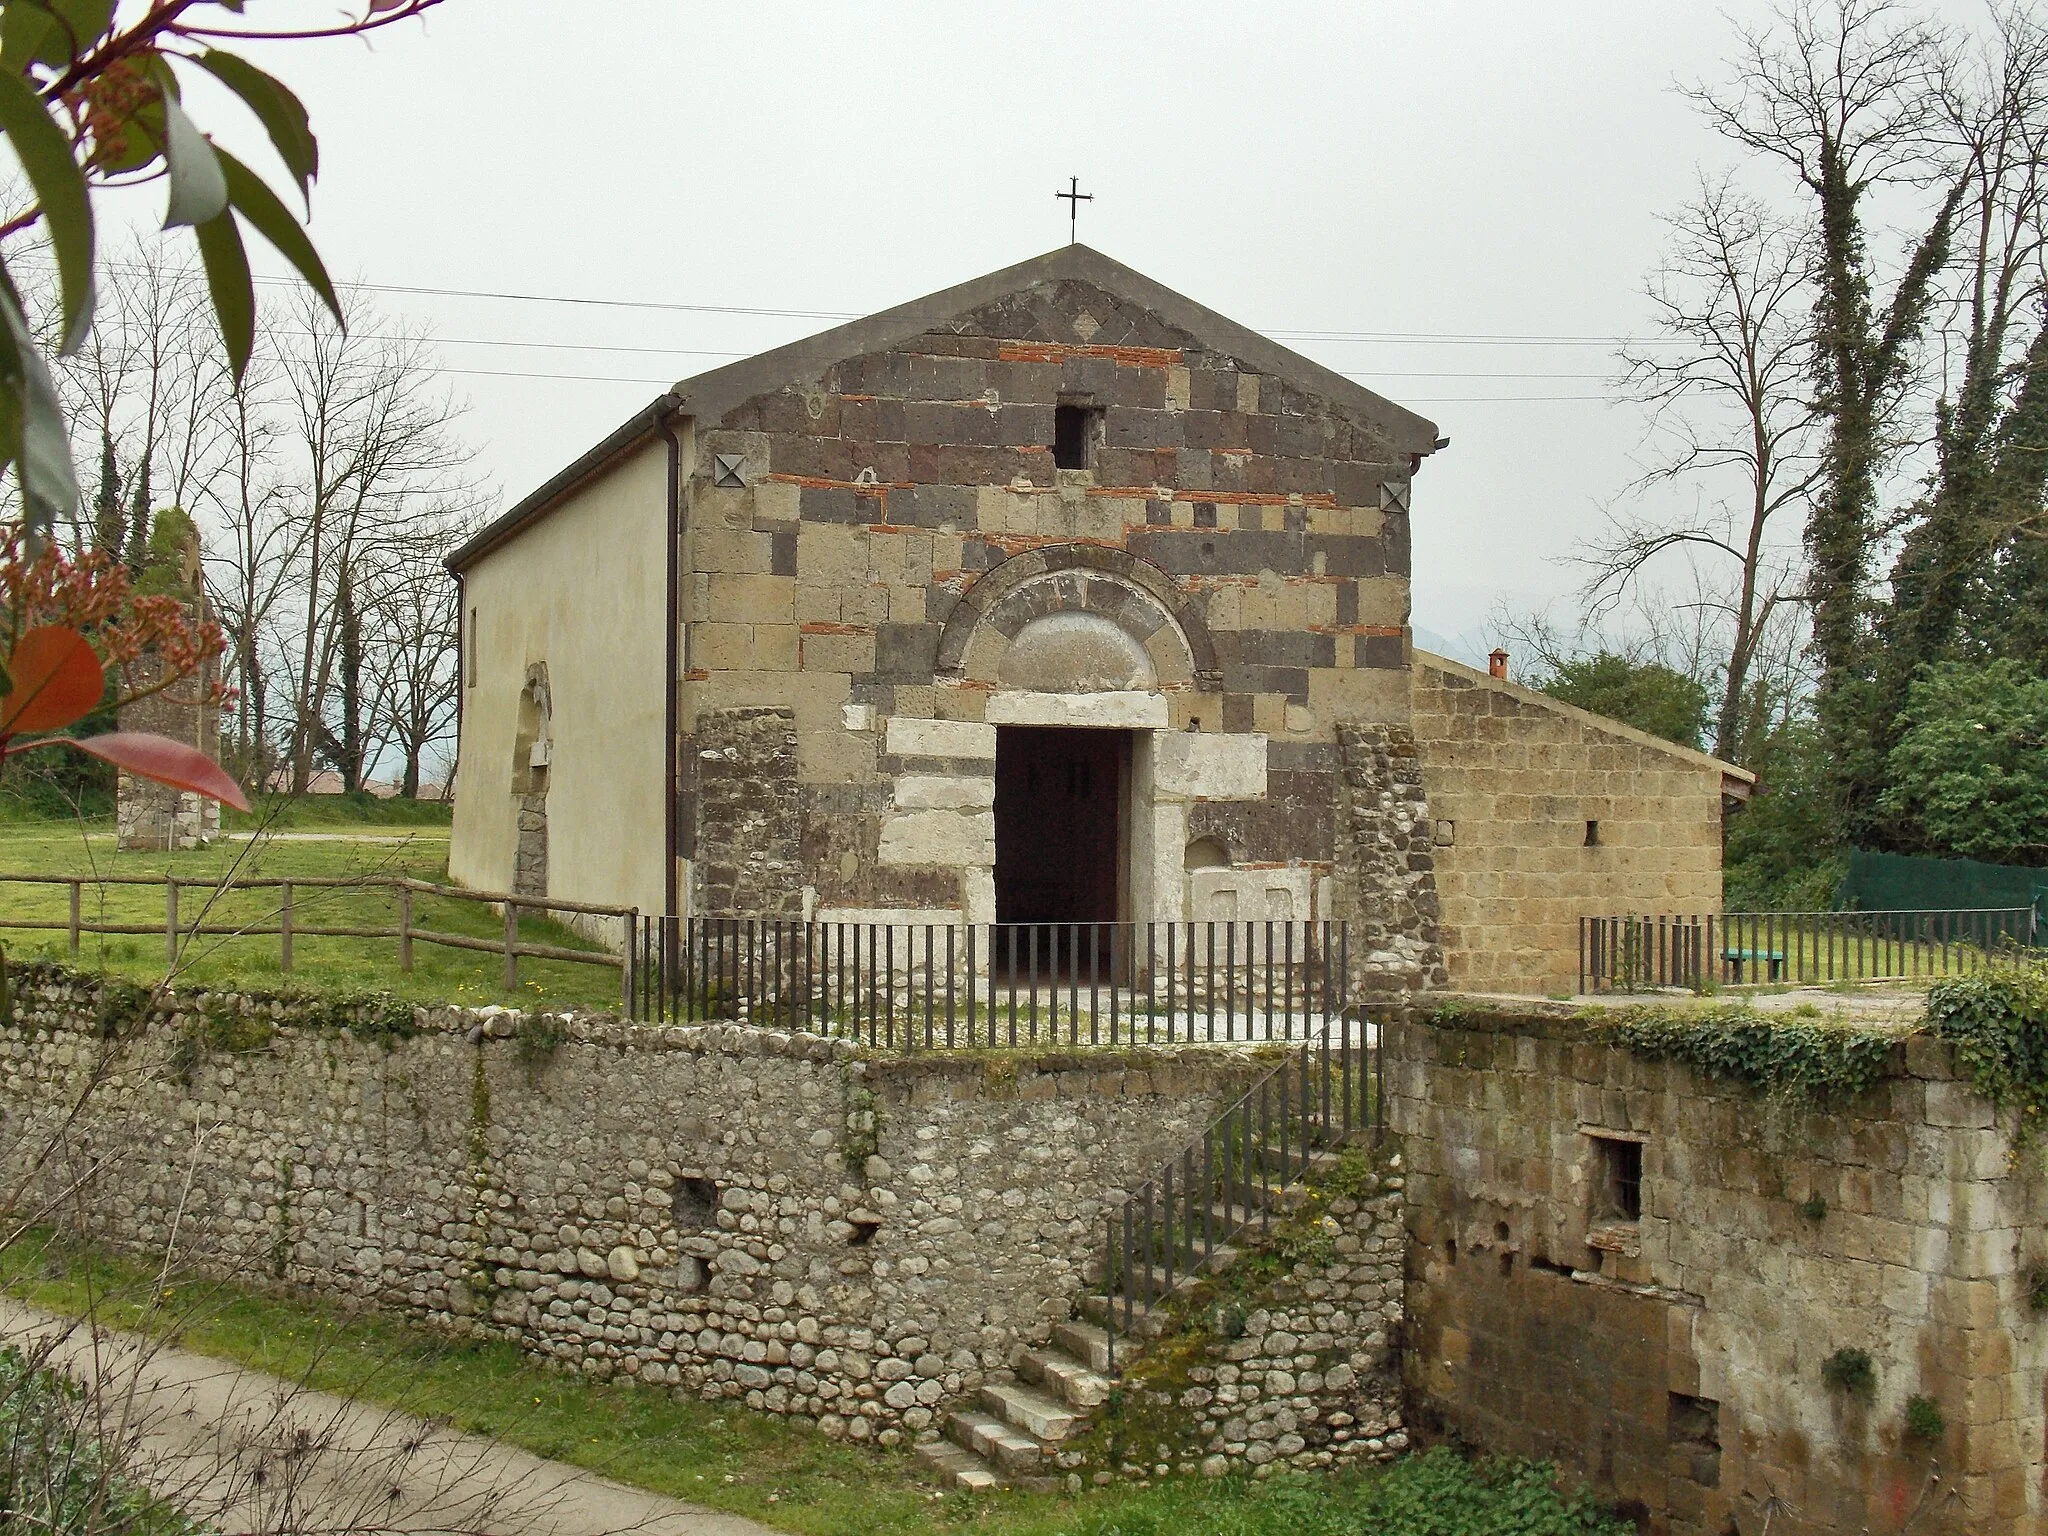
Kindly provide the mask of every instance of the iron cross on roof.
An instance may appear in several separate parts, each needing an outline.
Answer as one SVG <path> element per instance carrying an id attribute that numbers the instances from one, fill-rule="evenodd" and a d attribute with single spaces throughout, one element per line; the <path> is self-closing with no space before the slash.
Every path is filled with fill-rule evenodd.
<path id="1" fill-rule="evenodd" d="M 1068 200 L 1070 205 L 1070 243 L 1077 243 L 1077 218 L 1079 201 L 1093 200 L 1093 194 L 1082 194 L 1078 192 L 1078 177 L 1070 177 L 1070 190 L 1055 192 L 1056 199 Z"/>

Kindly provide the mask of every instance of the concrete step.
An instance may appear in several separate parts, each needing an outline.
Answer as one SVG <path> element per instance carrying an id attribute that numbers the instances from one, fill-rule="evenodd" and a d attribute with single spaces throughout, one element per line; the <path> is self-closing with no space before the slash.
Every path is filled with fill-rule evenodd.
<path id="1" fill-rule="evenodd" d="M 953 1413 L 947 1418 L 946 1433 L 950 1441 L 1007 1475 L 1029 1474 L 1041 1470 L 1044 1464 L 1044 1446 L 1001 1419 L 972 1409 Z"/>
<path id="2" fill-rule="evenodd" d="M 1057 1348 L 1025 1351 L 1018 1364 L 1018 1374 L 1026 1381 L 1046 1388 L 1049 1393 L 1071 1407 L 1084 1412 L 1105 1402 L 1113 1384 L 1108 1377 L 1096 1371 L 1082 1361 Z"/>
<path id="3" fill-rule="evenodd" d="M 1002 1480 L 990 1465 L 969 1451 L 948 1440 L 920 1443 L 915 1449 L 916 1457 L 943 1487 L 976 1491 L 990 1490 L 1002 1486 Z"/>
<path id="4" fill-rule="evenodd" d="M 1016 1384 L 982 1386 L 980 1397 L 982 1407 L 1044 1445 L 1064 1440 L 1079 1423 L 1081 1415 L 1067 1405 L 1028 1387 Z"/>
<path id="5" fill-rule="evenodd" d="M 1088 1293 L 1079 1298 L 1078 1307 L 1084 1318 L 1092 1324 L 1107 1327 L 1113 1310 L 1119 1360 L 1123 1355 L 1130 1339 L 1149 1339 L 1158 1337 L 1164 1322 L 1155 1311 L 1133 1301 L 1128 1322 L 1125 1316 L 1124 1298 Z"/>
<path id="6" fill-rule="evenodd" d="M 1185 1255 L 1175 1263 L 1170 1282 L 1165 1266 L 1156 1264 L 1150 1267 L 1150 1291 L 1143 1289 L 1145 1272 L 1140 1268 L 1129 1278 L 1140 1285 L 1132 1294 L 1151 1297 L 1151 1303 L 1155 1305 L 1190 1285 L 1205 1274 L 1221 1271 L 1236 1260 L 1238 1249 L 1220 1244 L 1205 1257 L 1198 1253 L 1190 1260 Z M 1123 1286 L 1118 1286 L 1118 1294 L 1122 1294 Z"/>
<path id="7" fill-rule="evenodd" d="M 1119 1366 L 1127 1363 L 1128 1347 L 1120 1346 L 1112 1352 L 1110 1339 L 1105 1329 L 1093 1323 L 1077 1319 L 1057 1325 L 1052 1333 L 1054 1344 L 1096 1372 L 1107 1375 L 1111 1368 L 1112 1355 L 1116 1355 Z"/>

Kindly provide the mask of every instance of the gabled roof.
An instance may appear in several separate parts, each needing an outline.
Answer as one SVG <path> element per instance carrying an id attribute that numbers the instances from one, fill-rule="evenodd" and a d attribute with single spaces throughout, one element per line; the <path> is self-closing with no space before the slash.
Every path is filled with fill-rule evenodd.
<path id="1" fill-rule="evenodd" d="M 1382 431 L 1404 452 L 1427 454 L 1437 446 L 1436 425 L 1361 385 L 1241 325 L 1085 245 L 1071 244 L 1015 265 L 678 383 L 674 388 L 687 413 L 702 421 L 716 419 L 736 404 L 796 381 L 817 378 L 838 362 L 886 350 L 1025 289 L 1068 280 L 1085 282 L 1149 311 L 1208 346 L 1329 401 L 1334 408 Z"/>
<path id="2" fill-rule="evenodd" d="M 1411 655 L 1414 667 L 1429 666 L 1467 684 L 1503 694 L 1529 706 L 1546 710 L 1632 744 L 1660 751 L 1697 768 L 1717 770 L 1723 775 L 1722 794 L 1734 799 L 1747 799 L 1758 779 L 1756 773 L 1706 753 L 1635 728 L 1620 721 L 1559 700 L 1547 694 L 1439 655 L 1416 648 Z"/>
<path id="3" fill-rule="evenodd" d="M 1439 445 L 1436 425 L 1363 386 L 1239 324 L 1085 245 L 1071 244 L 998 271 L 682 381 L 475 535 L 448 558 L 449 569 L 459 571 L 551 509 L 561 498 L 652 438 L 658 421 L 677 414 L 712 422 L 746 399 L 821 376 L 837 362 L 889 349 L 1029 287 L 1067 280 L 1083 281 L 1147 310 L 1216 351 L 1328 401 L 1332 408 L 1384 433 L 1400 452 L 1426 456 Z"/>

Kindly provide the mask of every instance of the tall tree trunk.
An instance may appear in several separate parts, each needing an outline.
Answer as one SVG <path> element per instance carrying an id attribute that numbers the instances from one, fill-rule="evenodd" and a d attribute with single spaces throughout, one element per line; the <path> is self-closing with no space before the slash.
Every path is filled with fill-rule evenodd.
<path id="1" fill-rule="evenodd" d="M 1852 843 L 1870 838 L 1883 781 L 1882 728 L 1877 721 L 1877 661 L 1869 586 L 1879 474 L 1887 457 L 1886 427 L 1934 298 L 1933 280 L 1947 262 L 1953 223 L 1965 186 L 1957 180 L 1918 244 L 1882 316 L 1872 314 L 1860 202 L 1864 186 L 1850 178 L 1837 145 L 1824 139 L 1819 152 L 1820 296 L 1816 306 L 1817 401 L 1827 423 L 1824 472 L 1806 527 L 1813 654 L 1819 666 L 1814 710 L 1846 839 Z"/>
<path id="2" fill-rule="evenodd" d="M 338 571 L 336 600 L 338 609 L 341 728 L 340 733 L 340 765 L 345 792 L 354 793 L 362 789 L 364 744 L 362 710 L 363 656 L 362 619 L 355 600 L 354 578 L 349 565 L 345 560 Z"/>
<path id="3" fill-rule="evenodd" d="M 133 573 L 140 574 L 147 564 L 152 512 L 150 468 L 148 458 L 144 457 L 138 464 L 128 523 L 126 562 Z"/>
<path id="4" fill-rule="evenodd" d="M 103 428 L 99 486 L 95 502 L 94 547 L 117 559 L 121 552 L 125 527 L 120 499 L 118 466 L 114 442 L 110 430 Z"/>

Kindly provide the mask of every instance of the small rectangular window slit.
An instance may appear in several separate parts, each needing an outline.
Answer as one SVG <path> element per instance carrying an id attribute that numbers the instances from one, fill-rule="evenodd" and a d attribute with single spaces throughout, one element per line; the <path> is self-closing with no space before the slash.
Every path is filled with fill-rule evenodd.
<path id="1" fill-rule="evenodd" d="M 1083 405 L 1059 404 L 1055 406 L 1053 452 L 1055 467 L 1061 469 L 1085 469 L 1090 467 L 1091 448 L 1097 411 Z"/>
<path id="2" fill-rule="evenodd" d="M 1592 1136 L 1592 1141 L 1597 1160 L 1592 1217 L 1596 1223 L 1639 1221 L 1641 1214 L 1641 1193 L 1643 1158 L 1643 1143 L 1618 1137 Z"/>
<path id="3" fill-rule="evenodd" d="M 1600 846 L 1599 828 L 1598 820 L 1588 819 L 1585 824 L 1584 846 L 1589 847 Z"/>

